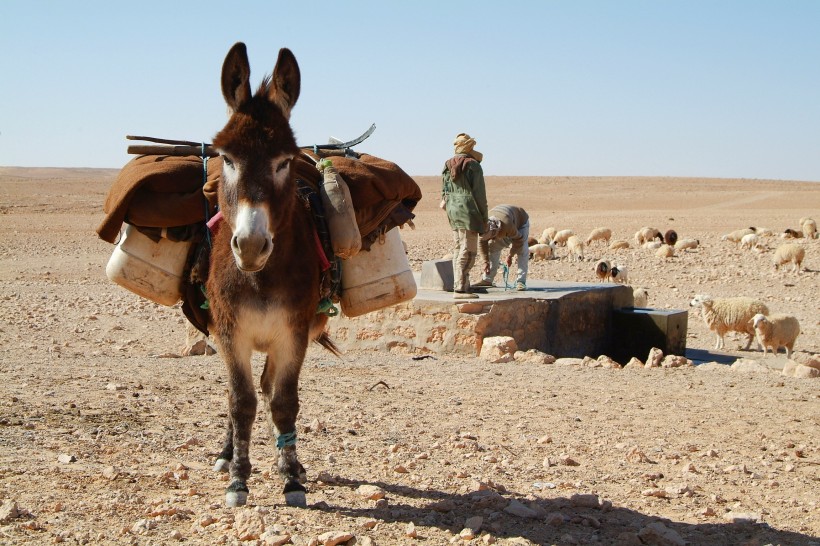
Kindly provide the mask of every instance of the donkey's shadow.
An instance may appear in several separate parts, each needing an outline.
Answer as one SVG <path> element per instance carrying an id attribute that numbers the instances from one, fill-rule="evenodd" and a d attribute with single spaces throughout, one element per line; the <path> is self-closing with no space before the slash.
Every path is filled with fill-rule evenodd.
<path id="1" fill-rule="evenodd" d="M 521 537 L 535 544 L 563 544 L 570 540 L 577 544 L 655 544 L 668 543 L 652 532 L 663 532 L 664 527 L 675 532 L 689 545 L 718 544 L 756 546 L 772 544 L 820 546 L 820 538 L 772 528 L 764 523 L 741 522 L 701 523 L 697 524 L 678 522 L 598 501 L 594 495 L 574 495 L 569 497 L 537 498 L 513 491 L 499 492 L 491 489 L 461 494 L 454 494 L 391 483 L 353 480 L 335 477 L 326 484 L 336 488 L 345 487 L 354 492 L 360 485 L 374 485 L 385 491 L 387 503 L 364 508 L 356 508 L 322 501 L 309 505 L 308 509 L 360 518 L 371 518 L 392 523 L 413 523 L 418 526 L 435 527 L 457 535 L 464 529 L 466 520 L 476 516 L 483 517 L 482 529 L 499 538 Z M 395 502 L 401 497 L 428 500 L 422 507 Z M 417 538 L 425 540 L 422 532 Z"/>

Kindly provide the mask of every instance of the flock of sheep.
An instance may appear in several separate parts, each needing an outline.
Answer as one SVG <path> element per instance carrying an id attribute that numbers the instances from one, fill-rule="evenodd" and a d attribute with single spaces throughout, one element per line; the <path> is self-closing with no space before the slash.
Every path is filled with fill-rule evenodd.
<path id="1" fill-rule="evenodd" d="M 708 295 L 695 295 L 689 306 L 701 308 L 702 317 L 707 327 L 717 335 L 715 350 L 724 348 L 724 335 L 730 331 L 746 335 L 746 350 L 750 347 L 752 340 L 755 339 L 765 355 L 770 348 L 775 355 L 781 347 L 785 349 L 787 358 L 791 358 L 795 341 L 801 331 L 797 317 L 785 314 L 770 314 L 768 307 L 762 302 L 753 298 L 743 297 L 714 298 Z M 575 262 L 585 261 L 585 250 L 595 244 L 602 243 L 612 252 L 633 248 L 628 240 L 612 240 L 612 229 L 600 227 L 592 230 L 584 240 L 570 230 L 544 229 L 540 237 L 529 239 L 530 261 L 558 259 L 558 247 L 566 247 L 566 258 Z M 790 264 L 792 273 L 800 273 L 806 250 L 804 245 L 792 241 L 800 239 L 813 240 L 818 238 L 817 223 L 811 218 L 800 218 L 800 230 L 786 229 L 779 237 L 784 240 L 774 250 L 772 260 L 775 270 Z M 674 230 L 661 231 L 651 227 L 643 227 L 633 236 L 636 247 L 655 251 L 656 256 L 665 259 L 674 257 L 677 253 L 699 248 L 700 241 L 689 238 L 679 238 Z M 767 228 L 751 227 L 734 231 L 723 236 L 721 240 L 739 244 L 742 249 L 760 252 L 766 251 L 765 238 L 772 238 L 776 235 Z M 593 268 L 594 276 L 602 282 L 628 283 L 628 269 L 623 263 L 612 263 L 607 259 L 598 259 Z M 648 298 L 648 290 L 637 286 L 633 291 L 635 307 L 646 307 Z"/>

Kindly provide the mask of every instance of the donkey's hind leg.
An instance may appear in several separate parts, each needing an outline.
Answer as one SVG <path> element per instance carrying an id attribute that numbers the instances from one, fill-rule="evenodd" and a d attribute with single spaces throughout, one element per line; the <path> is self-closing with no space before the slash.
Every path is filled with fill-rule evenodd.
<path id="1" fill-rule="evenodd" d="M 301 350 L 297 347 L 292 355 L 276 364 L 277 360 L 269 354 L 266 360 L 261 385 L 272 437 L 276 439 L 278 454 L 277 468 L 285 483 L 284 488 L 286 503 L 292 506 L 306 506 L 306 489 L 303 484 L 306 480 L 306 471 L 298 460 L 296 448 L 296 419 L 299 410 L 298 387 L 299 374 L 306 349 L 306 342 Z"/>

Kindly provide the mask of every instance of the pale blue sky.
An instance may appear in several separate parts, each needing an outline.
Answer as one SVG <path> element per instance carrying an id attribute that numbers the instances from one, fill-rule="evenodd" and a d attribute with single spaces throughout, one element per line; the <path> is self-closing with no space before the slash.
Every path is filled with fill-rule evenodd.
<path id="1" fill-rule="evenodd" d="M 221 63 L 235 41 L 247 42 L 254 88 L 272 69 L 280 46 L 294 51 L 302 71 L 302 94 L 291 119 L 300 144 L 324 143 L 329 136 L 351 139 L 376 122 L 376 133 L 357 149 L 395 161 L 412 175 L 437 175 L 452 152 L 452 138 L 462 130 L 476 137 L 487 175 L 600 176 L 604 175 L 772 178 L 820 181 L 820 0 L 568 1 L 455 1 L 235 2 L 2 0 L 0 8 L 0 166 L 120 167 L 128 161 L 126 133 L 209 142 L 225 121 L 225 108 L 219 86 Z"/>

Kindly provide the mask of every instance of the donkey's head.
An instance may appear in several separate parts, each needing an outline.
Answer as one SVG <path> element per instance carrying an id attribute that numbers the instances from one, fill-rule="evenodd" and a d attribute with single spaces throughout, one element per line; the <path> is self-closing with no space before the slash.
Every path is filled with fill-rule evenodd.
<path id="1" fill-rule="evenodd" d="M 273 249 L 277 231 L 289 224 L 296 197 L 291 161 L 299 152 L 289 121 L 291 110 L 300 94 L 300 73 L 296 60 L 291 51 L 285 48 L 281 49 L 272 76 L 264 79 L 256 93 L 252 95 L 249 81 L 250 69 L 245 44 L 237 43 L 230 50 L 223 64 L 221 80 L 222 92 L 228 106 L 230 117 L 226 125 L 214 138 L 214 145 L 223 157 L 223 172 L 219 194 L 220 209 L 232 232 L 231 246 L 237 266 L 244 271 L 253 272 L 263 268 Z"/>

